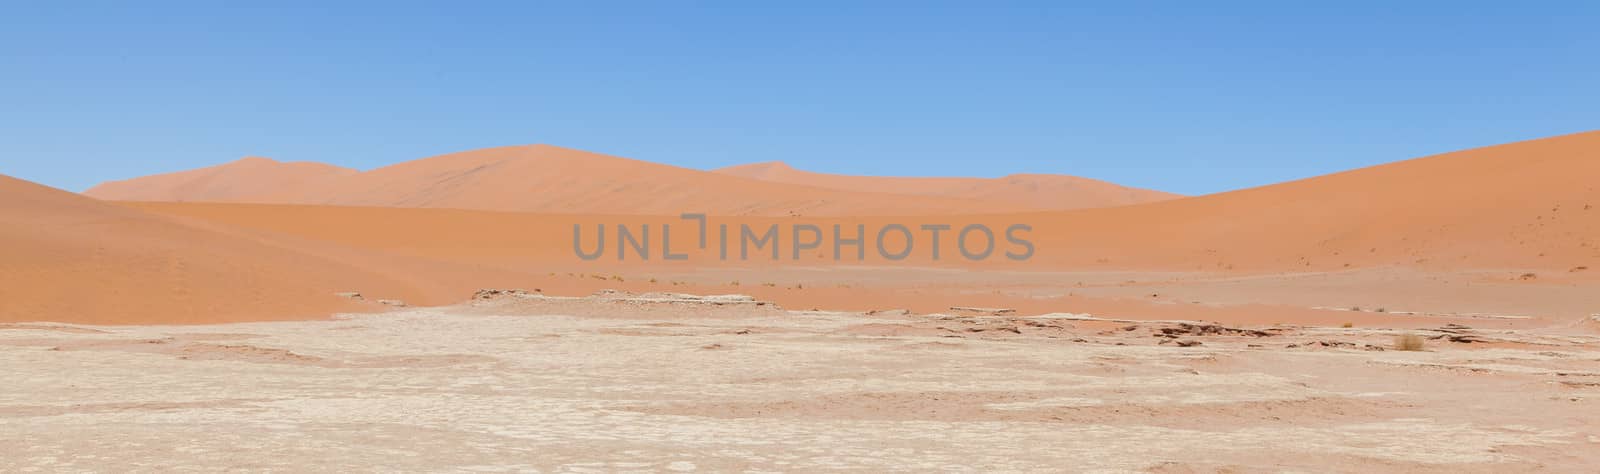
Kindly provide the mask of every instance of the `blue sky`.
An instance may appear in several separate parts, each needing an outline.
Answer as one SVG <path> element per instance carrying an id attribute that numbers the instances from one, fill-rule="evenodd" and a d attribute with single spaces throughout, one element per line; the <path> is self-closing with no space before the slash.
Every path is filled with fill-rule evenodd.
<path id="1" fill-rule="evenodd" d="M 702 169 L 778 159 L 808 170 L 854 174 L 997 176 L 1020 172 L 1074 174 L 1192 195 L 1255 186 L 1440 152 L 1600 128 L 1600 2 L 1014 2 L 441 2 L 151 2 L 10 2 L 0 5 L 0 173 L 77 191 L 104 180 L 217 164 L 247 155 L 326 162 L 364 169 L 454 151 L 513 144 L 547 143 Z"/>

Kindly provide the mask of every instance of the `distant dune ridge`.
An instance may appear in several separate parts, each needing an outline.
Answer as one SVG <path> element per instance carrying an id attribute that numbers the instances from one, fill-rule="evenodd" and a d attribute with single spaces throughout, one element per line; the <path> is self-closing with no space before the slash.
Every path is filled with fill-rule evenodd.
<path id="1" fill-rule="evenodd" d="M 783 162 L 767 162 L 720 168 L 716 173 L 775 182 L 841 190 L 872 190 L 884 193 L 956 198 L 995 203 L 997 207 L 1038 210 L 1063 210 L 1119 206 L 1173 199 L 1183 196 L 1159 191 L 1127 187 L 1103 181 L 1066 175 L 1016 174 L 994 179 L 955 177 L 878 177 L 815 173 L 796 169 Z"/>
<path id="2" fill-rule="evenodd" d="M 707 172 L 546 145 L 531 145 L 483 149 L 424 158 L 364 172 L 311 163 L 280 163 L 256 157 L 214 167 L 106 183 L 84 192 L 105 201 L 232 202 L 438 208 L 576 214 L 674 215 L 688 211 L 735 216 L 835 216 L 999 213 L 1122 205 L 1170 198 L 1176 195 L 1121 187 L 1114 184 L 1069 176 L 1019 175 L 998 179 L 954 178 L 890 178 L 820 175 L 759 165 Z"/>
<path id="3" fill-rule="evenodd" d="M 314 166 L 290 180 L 267 201 L 312 205 L 169 202 L 119 203 L 100 201 L 10 178 L 0 179 L 0 322 L 42 320 L 123 324 L 296 318 L 348 309 L 352 303 L 330 295 L 351 290 L 432 305 L 460 301 L 475 287 L 561 287 L 553 272 L 562 267 L 625 273 L 629 261 L 582 262 L 572 253 L 571 226 L 644 220 L 679 222 L 674 213 L 693 208 L 731 216 L 729 222 L 817 221 L 830 215 L 869 215 L 910 210 L 906 217 L 846 217 L 866 224 L 975 221 L 999 229 L 1014 222 L 1030 223 L 1037 254 L 1027 262 L 942 260 L 936 265 L 1008 268 L 1044 272 L 1103 270 L 1202 271 L 1260 275 L 1392 266 L 1521 274 L 1568 275 L 1584 282 L 1600 265 L 1600 134 L 1589 132 L 1449 153 L 1239 191 L 1116 207 L 1001 213 L 967 198 L 855 192 L 684 169 L 543 146 L 497 148 L 436 157 L 360 173 Z M 207 170 L 161 177 L 220 200 L 255 200 L 220 187 L 244 169 L 282 170 L 282 163 L 250 160 Z M 919 254 L 895 263 L 872 258 L 866 265 L 922 266 L 935 264 Z M 138 189 L 134 180 L 93 193 L 112 198 L 122 189 Z M 801 265 L 837 265 L 819 253 L 807 253 Z M 162 192 L 142 194 L 145 199 L 188 199 Z M 883 188 L 919 181 L 889 178 Z M 654 217 L 618 218 L 607 214 L 658 214 Z M 759 267 L 774 264 L 760 259 L 737 264 Z M 670 268 L 684 272 L 698 264 L 693 261 Z M 576 181 L 574 172 L 603 177 Z M 506 213 L 448 208 L 495 208 Z M 742 202 L 745 194 L 767 199 Z"/>
<path id="4" fill-rule="evenodd" d="M 1600 268 L 1600 149 L 1600 132 L 1588 132 L 1443 154 L 1250 189 L 1121 207 L 995 214 L 926 213 L 919 216 L 858 218 L 872 227 L 898 222 L 914 228 L 923 222 L 982 223 L 996 230 L 1018 222 L 1033 226 L 1029 238 L 1039 251 L 1026 262 L 987 262 L 1040 271 L 1099 269 L 1278 272 L 1323 271 L 1380 266 L 1423 266 L 1442 269 L 1538 269 L 1563 272 L 1580 267 Z M 476 248 L 497 248 L 502 259 L 522 255 L 573 262 L 570 226 L 576 218 L 532 213 L 493 215 L 454 210 L 378 209 L 249 209 L 227 205 L 153 204 L 139 206 L 154 211 L 368 247 L 404 247 L 436 259 L 485 258 Z M 869 264 L 917 265 L 930 263 L 921 252 L 899 262 L 885 262 L 868 252 Z M 320 215 L 312 222 L 297 222 L 292 215 Z M 945 258 L 941 265 L 964 265 L 960 259 Z M 599 218 L 602 222 L 621 223 L 635 220 Z M 375 225 L 387 226 L 388 232 L 368 231 Z M 809 263 L 835 264 L 830 258 Z"/>
<path id="5" fill-rule="evenodd" d="M 106 200 L 198 202 L 248 202 L 291 189 L 301 189 L 314 186 L 320 181 L 336 177 L 357 174 L 357 170 L 313 162 L 281 162 L 261 157 L 247 157 L 233 162 L 204 168 L 103 183 L 85 191 L 86 195 Z"/>

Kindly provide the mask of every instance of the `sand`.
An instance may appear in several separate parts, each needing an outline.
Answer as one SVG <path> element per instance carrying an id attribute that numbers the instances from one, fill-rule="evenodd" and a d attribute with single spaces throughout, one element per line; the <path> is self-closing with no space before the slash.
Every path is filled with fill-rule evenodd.
<path id="1" fill-rule="evenodd" d="M 262 157 L 248 157 L 225 164 L 193 170 L 161 174 L 103 183 L 85 191 L 84 195 L 109 200 L 154 201 L 249 202 L 260 196 L 278 193 L 285 189 L 295 189 L 314 185 L 322 180 L 359 173 L 357 170 L 311 162 L 282 162 Z"/>
<path id="2" fill-rule="evenodd" d="M 1299 319 L 1333 324 L 1344 318 L 1399 324 L 1376 310 L 1433 315 L 1518 315 L 1534 325 L 1564 325 L 1600 311 L 1586 295 L 1596 286 L 1600 260 L 1600 195 L 1586 177 L 1600 173 L 1600 133 L 1585 133 L 1446 154 L 1249 190 L 1113 208 L 989 215 L 898 217 L 714 217 L 713 223 L 751 226 L 814 224 L 820 227 L 982 223 L 999 230 L 1016 223 L 1029 224 L 1036 253 L 1026 262 L 996 258 L 975 262 L 950 256 L 937 262 L 921 251 L 902 261 L 888 261 L 868 250 L 866 260 L 837 262 L 827 250 L 770 258 L 719 260 L 714 249 L 685 249 L 687 261 L 579 260 L 572 250 L 572 225 L 672 225 L 674 242 L 694 242 L 693 226 L 674 217 L 582 215 L 411 208 L 201 203 L 122 203 L 137 210 L 248 232 L 255 239 L 405 282 L 405 289 L 357 282 L 330 291 L 388 292 L 421 305 L 449 304 L 482 287 L 536 287 L 581 294 L 618 279 L 634 290 L 726 291 L 741 286 L 788 305 L 829 309 L 938 308 L 962 303 L 1012 307 L 1037 313 L 1089 308 L 1140 315 L 1191 312 L 1210 319 L 1257 323 Z"/>
<path id="3" fill-rule="evenodd" d="M 106 200 L 236 202 L 463 209 L 587 215 L 608 214 L 674 215 L 684 212 L 703 212 L 720 215 L 778 216 L 803 215 L 886 215 L 1007 212 L 1018 210 L 1003 202 L 992 203 L 954 197 L 907 196 L 866 189 L 842 190 L 774 183 L 546 145 L 528 145 L 484 149 L 420 159 L 359 173 L 325 172 L 316 179 L 301 179 L 298 171 L 282 166 L 266 170 L 249 160 L 194 172 L 134 179 L 93 188 L 86 194 Z M 200 193 L 190 191 L 208 189 L 203 180 L 215 174 L 265 176 L 219 200 L 206 197 L 222 193 Z"/>
<path id="4" fill-rule="evenodd" d="M 829 174 L 798 170 L 783 162 L 767 162 L 721 168 L 716 173 L 775 182 L 843 190 L 872 190 L 885 193 L 939 197 L 950 197 L 994 203 L 994 212 L 1032 210 L 1060 210 L 1111 207 L 1174 199 L 1182 196 L 1159 191 L 1127 187 L 1108 182 L 1066 175 L 1015 174 L 993 179 L 953 177 L 890 177 Z"/>
<path id="5" fill-rule="evenodd" d="M 712 309 L 695 302 L 636 301 L 619 294 L 599 299 L 546 298 L 497 295 L 470 304 L 314 321 L 191 326 L 0 325 L 0 359 L 11 372 L 0 392 L 0 454 L 17 470 L 137 470 L 634 471 L 889 471 L 1342 472 L 1580 472 L 1600 461 L 1600 420 L 1587 416 L 1600 400 L 1600 338 L 1468 328 L 1411 331 L 1426 338 L 1423 352 L 1392 351 L 1393 330 L 1248 327 L 1098 321 L 1082 314 L 1018 317 L 812 312 L 741 306 Z"/>
<path id="6" fill-rule="evenodd" d="M 1133 269 L 1179 271 L 1301 272 L 1389 266 L 1452 270 L 1528 270 L 1537 274 L 1578 273 L 1600 264 L 1600 192 L 1590 178 L 1600 171 L 1600 131 L 1440 155 L 1248 190 L 1121 207 L 1066 211 L 966 215 L 956 212 L 906 217 L 799 217 L 765 218 L 736 213 L 721 221 L 734 226 L 811 223 L 823 226 L 863 224 L 870 230 L 889 224 L 986 224 L 997 232 L 1012 224 L 1029 224 L 1037 253 L 1028 261 L 1009 266 L 1034 270 Z M 213 204 L 137 203 L 140 209 L 200 217 L 239 226 L 263 228 L 374 247 L 415 247 L 422 243 L 439 252 L 467 251 L 450 247 L 491 247 L 508 252 L 507 257 L 557 258 L 570 253 L 572 224 L 638 224 L 676 222 L 648 217 L 599 217 L 605 212 L 576 216 L 534 213 L 432 212 L 388 209 L 239 207 Z M 654 209 L 718 214 L 706 206 L 680 202 L 660 202 L 644 206 Z M 922 251 L 901 262 L 889 262 L 869 252 L 865 264 L 933 264 Z M 407 232 L 378 236 L 362 231 L 376 225 Z M 298 213 L 316 214 L 315 224 L 294 221 Z M 680 240 L 692 238 L 690 226 L 679 222 Z M 802 263 L 834 263 L 807 253 Z M 971 266 L 959 259 L 945 259 L 940 265 Z M 616 199 L 629 201 L 637 196 L 619 192 Z M 1007 266 L 1005 261 L 990 261 L 988 266 Z"/>
<path id="7" fill-rule="evenodd" d="M 98 200 L 0 176 L 0 359 L 10 375 L 0 390 L 0 459 L 15 470 L 762 471 L 912 471 L 1373 472 L 1580 472 L 1600 462 L 1600 424 L 1590 414 L 1600 396 L 1600 221 L 1600 131 L 1451 153 L 1229 193 L 1084 209 L 1066 209 L 1127 190 L 1036 181 L 837 177 L 766 167 L 706 173 L 545 146 L 499 148 L 441 156 L 365 172 L 260 159 L 102 186 L 91 194 L 132 201 Z M 825 248 L 723 260 L 713 246 L 701 250 L 681 212 L 709 212 L 712 225 L 882 229 L 890 225 L 1027 225 L 1032 258 L 968 260 L 947 245 L 937 261 L 924 249 L 893 261 L 866 247 L 864 259 L 836 261 Z M 687 259 L 579 258 L 571 247 L 573 226 L 665 227 Z M 1422 351 L 1396 351 L 1404 341 L 1421 342 Z"/>
<path id="8" fill-rule="evenodd" d="M 0 175 L 0 307 L 0 321 L 58 321 L 110 324 L 181 323 L 320 318 L 336 311 L 358 310 L 362 306 L 333 296 L 333 288 L 357 285 L 391 290 L 401 286 L 379 274 L 325 260 L 241 235 L 106 203 Z"/>
<path id="9" fill-rule="evenodd" d="M 836 262 L 825 249 L 793 258 L 720 261 L 713 250 L 687 249 L 688 261 L 579 260 L 572 251 L 572 226 L 671 224 L 674 242 L 694 242 L 693 226 L 675 217 L 581 215 L 419 208 L 171 202 L 100 203 L 10 179 L 6 191 L 10 259 L 4 320 L 115 323 L 226 321 L 241 317 L 281 318 L 327 311 L 344 304 L 298 306 L 345 290 L 422 305 L 452 304 L 479 287 L 530 287 L 588 293 L 606 280 L 623 280 L 635 291 L 675 286 L 687 291 L 723 291 L 741 284 L 785 304 L 843 309 L 958 305 L 963 298 L 1038 312 L 1071 311 L 1079 307 L 1142 313 L 1197 310 L 1215 318 L 1257 322 L 1274 312 L 1329 322 L 1328 308 L 1364 307 L 1432 314 L 1480 313 L 1523 315 L 1546 324 L 1563 324 L 1600 311 L 1580 295 L 1596 285 L 1600 263 L 1600 195 L 1586 178 L 1600 171 L 1600 133 L 1592 132 L 1459 152 L 1248 190 L 1113 208 L 1005 214 L 904 217 L 810 217 L 714 216 L 712 222 L 751 226 L 814 224 L 820 227 L 982 223 L 996 229 L 1023 222 L 1038 252 L 1025 262 L 996 258 L 975 262 L 950 256 L 934 262 L 925 251 L 891 262 L 868 250 L 865 260 Z M 482 161 L 506 168 L 542 163 L 544 147 L 514 147 L 438 158 L 352 175 L 417 176 Z M 640 163 L 552 149 L 551 154 L 583 158 L 559 163 L 604 165 L 583 172 L 621 171 Z M 124 288 L 112 298 L 69 298 L 83 287 Z M 272 298 L 281 284 L 308 298 Z M 646 198 L 616 190 L 621 201 Z M 96 313 L 96 309 L 117 308 L 118 317 Z M 650 167 L 622 175 L 650 175 Z M 490 187 L 486 196 L 513 190 Z"/>

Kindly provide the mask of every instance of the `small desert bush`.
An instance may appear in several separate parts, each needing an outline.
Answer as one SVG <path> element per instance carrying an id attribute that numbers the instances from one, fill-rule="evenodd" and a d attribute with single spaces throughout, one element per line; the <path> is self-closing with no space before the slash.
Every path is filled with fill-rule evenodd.
<path id="1" fill-rule="evenodd" d="M 1344 328 L 1353 328 L 1355 323 L 1351 322 L 1344 322 L 1341 327 Z"/>
<path id="2" fill-rule="evenodd" d="M 1413 334 L 1405 334 L 1396 336 L 1394 343 L 1395 349 L 1401 351 L 1422 351 L 1424 347 L 1424 340 L 1421 336 Z"/>

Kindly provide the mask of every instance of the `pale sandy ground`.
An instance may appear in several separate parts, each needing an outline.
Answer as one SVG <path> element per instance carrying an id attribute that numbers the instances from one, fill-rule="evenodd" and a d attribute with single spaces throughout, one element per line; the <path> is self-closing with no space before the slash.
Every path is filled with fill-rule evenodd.
<path id="1" fill-rule="evenodd" d="M 1415 331 L 1429 339 L 1424 352 L 1387 351 L 1396 330 L 1256 326 L 1262 333 L 1198 334 L 1175 323 L 1084 321 L 1082 316 L 928 315 L 798 312 L 748 304 L 647 303 L 615 298 L 572 300 L 502 295 L 452 307 L 407 309 L 331 320 L 191 326 L 99 326 L 12 323 L 0 329 L 0 361 L 8 370 L 0 391 L 0 456 L 6 471 L 420 471 L 424 470 L 574 472 L 653 471 L 1064 471 L 1249 472 L 1264 471 L 1429 472 L 1590 471 L 1600 462 L 1600 354 L 1600 337 L 1556 329 Z"/>

